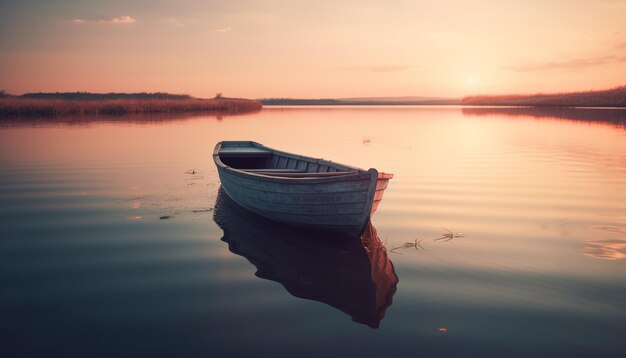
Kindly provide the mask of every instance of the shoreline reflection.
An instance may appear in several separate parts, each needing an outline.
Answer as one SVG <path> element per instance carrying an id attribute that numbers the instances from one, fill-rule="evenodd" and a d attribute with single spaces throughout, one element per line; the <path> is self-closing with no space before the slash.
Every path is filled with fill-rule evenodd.
<path id="1" fill-rule="evenodd" d="M 246 116 L 258 114 L 260 111 L 236 113 L 237 112 L 208 111 L 210 112 L 187 112 L 165 113 L 126 114 L 120 115 L 91 115 L 41 116 L 5 117 L 0 117 L 0 129 L 7 128 L 38 127 L 78 127 L 101 123 L 117 123 L 143 125 L 159 124 L 171 122 L 183 122 L 189 120 L 200 118 L 208 118 L 220 121 L 225 118 Z"/>
<path id="2" fill-rule="evenodd" d="M 351 316 L 354 321 L 377 329 L 391 303 L 396 290 L 398 278 L 374 227 L 370 223 L 360 238 L 351 238 L 332 233 L 309 230 L 287 226 L 261 217 L 240 207 L 220 188 L 216 201 L 213 219 L 225 233 L 221 240 L 227 243 L 231 252 L 245 258 L 257 268 L 256 277 L 278 282 L 292 295 L 296 297 L 325 303 Z"/>
<path id="3" fill-rule="evenodd" d="M 464 116 L 490 116 L 503 115 L 507 117 L 531 117 L 537 119 L 548 119 L 580 122 L 595 123 L 608 123 L 620 128 L 626 129 L 626 109 L 610 108 L 584 108 L 550 107 L 465 107 L 461 109 Z"/>

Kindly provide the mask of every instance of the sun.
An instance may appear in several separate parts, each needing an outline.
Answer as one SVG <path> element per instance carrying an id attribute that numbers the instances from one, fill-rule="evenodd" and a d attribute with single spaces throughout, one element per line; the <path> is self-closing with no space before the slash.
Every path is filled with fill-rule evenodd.
<path id="1" fill-rule="evenodd" d="M 477 85 L 478 85 L 478 80 L 473 76 L 468 76 L 466 79 L 467 86 L 468 85 L 473 87 Z"/>

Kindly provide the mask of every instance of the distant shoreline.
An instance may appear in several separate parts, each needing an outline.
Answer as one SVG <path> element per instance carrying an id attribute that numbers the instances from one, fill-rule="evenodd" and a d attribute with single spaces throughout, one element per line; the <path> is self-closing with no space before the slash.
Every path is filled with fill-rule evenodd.
<path id="1" fill-rule="evenodd" d="M 297 99 L 279 98 L 261 99 L 259 101 L 265 106 L 300 106 L 304 105 L 309 106 L 353 106 L 357 105 L 370 106 L 407 105 L 461 105 L 461 99 L 424 100 L 403 100 L 382 100 L 334 99 Z"/>
<path id="2" fill-rule="evenodd" d="M 132 114 L 185 113 L 242 114 L 259 111 L 265 106 L 433 106 L 498 107 L 553 108 L 605 108 L 626 109 L 626 85 L 607 90 L 564 93 L 522 95 L 483 95 L 460 98 L 426 97 L 372 97 L 305 99 L 299 98 L 266 98 L 257 100 L 238 98 L 225 98 L 219 94 L 213 99 L 202 99 L 183 94 L 155 93 L 99 93 L 77 92 L 33 93 L 15 96 L 0 92 L 0 118 L 72 116 L 116 116 Z"/>
<path id="3" fill-rule="evenodd" d="M 557 107 L 566 108 L 579 107 L 588 108 L 592 107 L 601 108 L 626 108 L 626 86 L 622 86 L 607 90 L 578 92 L 522 95 L 518 94 L 508 95 L 489 95 L 467 96 L 463 98 L 417 97 L 335 98 L 312 99 L 308 98 L 266 98 L 258 100 L 265 106 L 297 106 L 301 105 L 312 106 L 380 106 L 441 105 L 484 106 L 507 106 L 530 107 Z"/>
<path id="4" fill-rule="evenodd" d="M 626 107 L 626 86 L 622 86 L 611 89 L 596 91 L 573 92 L 545 94 L 517 95 L 488 95 L 470 96 L 463 98 L 461 105 L 486 106 L 514 106 L 537 107 L 614 107 L 619 108 Z"/>
<path id="5" fill-rule="evenodd" d="M 121 93 L 99 94 L 75 92 L 71 93 L 46 93 L 28 94 L 20 96 L 10 96 L 6 95 L 0 99 L 0 118 L 39 117 L 69 116 L 76 115 L 115 116 L 131 114 L 170 113 L 211 113 L 238 114 L 258 111 L 263 107 L 260 102 L 248 99 L 218 97 L 211 99 L 200 99 L 185 95 L 174 95 L 163 93 L 145 93 L 127 94 Z"/>

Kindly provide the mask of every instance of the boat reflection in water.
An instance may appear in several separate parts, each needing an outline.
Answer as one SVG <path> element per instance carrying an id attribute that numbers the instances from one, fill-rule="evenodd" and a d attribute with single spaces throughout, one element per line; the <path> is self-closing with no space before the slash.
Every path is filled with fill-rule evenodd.
<path id="1" fill-rule="evenodd" d="M 377 328 L 392 300 L 398 281 L 393 265 L 377 235 L 375 228 L 369 223 L 361 238 L 345 237 L 335 233 L 315 231 L 284 225 L 259 216 L 237 205 L 220 186 L 214 212 L 214 220 L 224 232 L 223 241 L 228 243 L 230 251 L 245 258 L 257 268 L 256 276 L 282 284 L 289 293 L 297 297 L 322 302 L 338 309 L 350 315 L 353 321 Z"/>

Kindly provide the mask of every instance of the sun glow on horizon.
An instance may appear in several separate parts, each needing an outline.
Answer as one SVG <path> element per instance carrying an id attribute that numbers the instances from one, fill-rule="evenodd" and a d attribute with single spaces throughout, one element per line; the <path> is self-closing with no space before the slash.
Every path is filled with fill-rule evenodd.
<path id="1" fill-rule="evenodd" d="M 471 87 L 475 87 L 478 86 L 479 83 L 476 77 L 472 76 L 468 76 L 466 80 L 466 84 Z"/>

